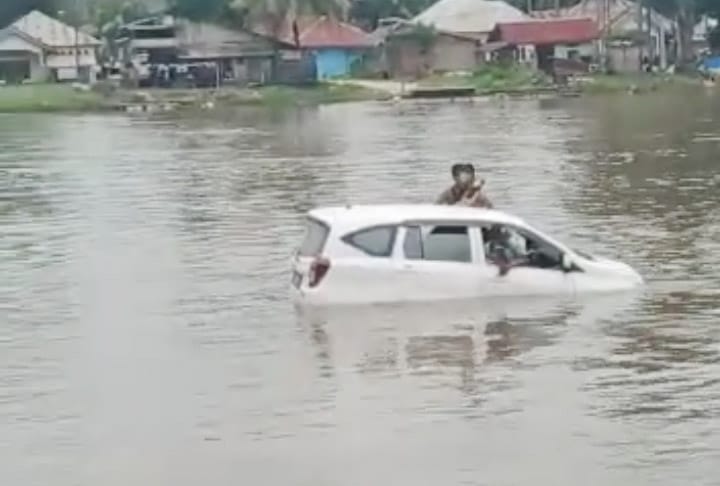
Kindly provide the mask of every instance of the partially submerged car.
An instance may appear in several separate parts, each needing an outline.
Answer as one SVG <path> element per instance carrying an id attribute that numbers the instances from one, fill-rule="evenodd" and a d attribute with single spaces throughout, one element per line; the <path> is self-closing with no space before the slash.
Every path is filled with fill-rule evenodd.
<path id="1" fill-rule="evenodd" d="M 641 286 L 644 279 L 633 269 L 624 263 L 579 252 L 533 228 L 521 219 L 499 211 L 455 206 L 425 205 L 367 205 L 319 208 L 308 212 L 305 236 L 293 262 L 291 288 L 296 303 L 314 305 L 378 303 L 511 296 L 573 296 L 581 293 L 622 291 Z M 495 261 L 490 256 L 486 239 L 500 229 L 523 257 L 509 264 Z"/>

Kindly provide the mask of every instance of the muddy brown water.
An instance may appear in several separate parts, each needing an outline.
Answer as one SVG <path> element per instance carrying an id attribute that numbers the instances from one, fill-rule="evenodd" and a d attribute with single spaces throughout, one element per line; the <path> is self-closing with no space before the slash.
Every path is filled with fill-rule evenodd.
<path id="1" fill-rule="evenodd" d="M 350 104 L 287 112 L 252 110 L 222 111 L 204 118 L 46 115 L 0 116 L 0 476 L 6 486 L 184 485 L 599 485 L 718 484 L 717 465 L 720 460 L 720 206 L 719 195 L 720 97 L 707 93 L 563 100 L 503 100 Z M 302 232 L 302 212 L 321 204 L 431 200 L 448 182 L 451 162 L 475 161 L 497 206 L 517 214 L 580 249 L 622 259 L 639 268 L 650 284 L 642 293 L 568 302 L 539 301 L 433 304 L 297 314 L 287 300 L 289 258 Z"/>

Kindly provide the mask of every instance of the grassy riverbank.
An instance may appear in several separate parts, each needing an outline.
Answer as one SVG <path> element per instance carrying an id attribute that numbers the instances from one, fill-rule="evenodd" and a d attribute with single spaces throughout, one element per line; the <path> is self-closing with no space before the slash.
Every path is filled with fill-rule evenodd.
<path id="1" fill-rule="evenodd" d="M 296 87 L 274 86 L 253 89 L 239 88 L 223 88 L 219 90 L 163 90 L 159 89 L 141 90 L 120 90 L 104 95 L 94 91 L 78 91 L 69 85 L 57 84 L 44 84 L 0 87 L 0 113 L 47 112 L 87 112 L 120 109 L 126 106 L 143 105 L 156 105 L 171 106 L 175 109 L 193 109 L 249 105 L 265 105 L 273 107 L 285 107 L 315 105 L 353 101 L 373 100 L 387 98 L 388 94 L 361 86 L 351 85 L 339 85 L 321 83 L 308 87 Z"/>
<path id="2" fill-rule="evenodd" d="M 550 87 L 552 83 L 547 76 L 540 72 L 519 66 L 486 65 L 471 73 L 455 74 L 432 76 L 417 83 L 419 87 L 470 87 L 475 89 L 478 94 L 508 91 L 530 91 Z"/>
<path id="3" fill-rule="evenodd" d="M 471 73 L 434 76 L 422 80 L 418 83 L 418 87 L 463 87 L 474 88 L 478 95 L 501 93 L 529 93 L 557 88 L 549 77 L 542 73 L 518 66 L 509 66 L 487 65 Z M 572 83 L 573 87 L 586 94 L 645 93 L 674 88 L 701 87 L 701 80 L 697 77 L 678 74 L 639 74 L 596 74 L 580 77 Z"/>
<path id="4" fill-rule="evenodd" d="M 58 84 L 37 84 L 39 85 L 5 86 L 0 86 L 0 112 L 7 113 L 30 112 L 56 112 L 63 111 L 72 112 L 89 111 L 101 109 L 103 104 L 103 98 L 100 94 L 90 91 L 86 92 L 74 90 L 71 86 Z"/>

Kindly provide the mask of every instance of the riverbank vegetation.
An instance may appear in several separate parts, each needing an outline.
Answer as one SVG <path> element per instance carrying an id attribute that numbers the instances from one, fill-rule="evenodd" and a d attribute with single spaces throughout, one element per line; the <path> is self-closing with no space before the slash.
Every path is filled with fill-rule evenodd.
<path id="1" fill-rule="evenodd" d="M 32 112 L 74 112 L 98 110 L 103 106 L 103 96 L 96 92 L 75 90 L 70 85 L 54 84 L 38 84 L 35 85 L 0 86 L 0 112 L 7 113 Z"/>
<path id="2" fill-rule="evenodd" d="M 682 74 L 645 73 L 629 74 L 591 74 L 577 77 L 566 86 L 555 85 L 550 77 L 543 73 L 516 65 L 505 66 L 499 65 L 487 65 L 472 73 L 461 73 L 430 77 L 419 82 L 418 87 L 474 88 L 478 95 L 503 93 L 514 94 L 541 92 L 570 89 L 581 93 L 592 94 L 612 94 L 621 93 L 638 94 L 676 88 L 700 88 L 702 82 L 699 77 Z"/>
<path id="3" fill-rule="evenodd" d="M 275 108 L 305 106 L 344 102 L 377 100 L 390 98 L 389 94 L 353 84 L 335 84 L 320 83 L 306 87 L 274 86 L 254 88 L 222 88 L 218 90 L 165 90 L 161 89 L 139 90 L 107 90 L 103 94 L 101 89 L 91 90 L 81 90 L 65 84 L 43 84 L 0 87 L 0 113 L 65 112 L 91 112 L 96 111 L 145 109 L 152 110 L 157 108 L 174 110 L 193 109 L 203 109 L 249 105 L 267 106 Z"/>
<path id="4" fill-rule="evenodd" d="M 529 91 L 551 87 L 551 80 L 541 72 L 517 65 L 502 65 L 488 64 L 471 73 L 463 73 L 432 76 L 419 82 L 419 87 L 463 87 L 474 88 L 478 94 L 487 94 L 506 91 Z"/>

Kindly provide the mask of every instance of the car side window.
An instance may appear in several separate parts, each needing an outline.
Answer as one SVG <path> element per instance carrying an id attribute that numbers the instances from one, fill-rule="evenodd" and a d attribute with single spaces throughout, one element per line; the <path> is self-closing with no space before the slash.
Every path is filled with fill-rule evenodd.
<path id="1" fill-rule="evenodd" d="M 369 228 L 349 234 L 343 237 L 342 241 L 362 251 L 370 256 L 377 257 L 389 257 L 392 253 L 394 243 L 397 230 L 396 226 L 379 226 L 377 227 Z"/>
<path id="2" fill-rule="evenodd" d="M 467 263 L 472 262 L 472 252 L 468 226 L 456 225 L 440 225 L 438 226 L 408 226 L 403 247 L 405 258 L 411 260 L 439 261 Z"/>

